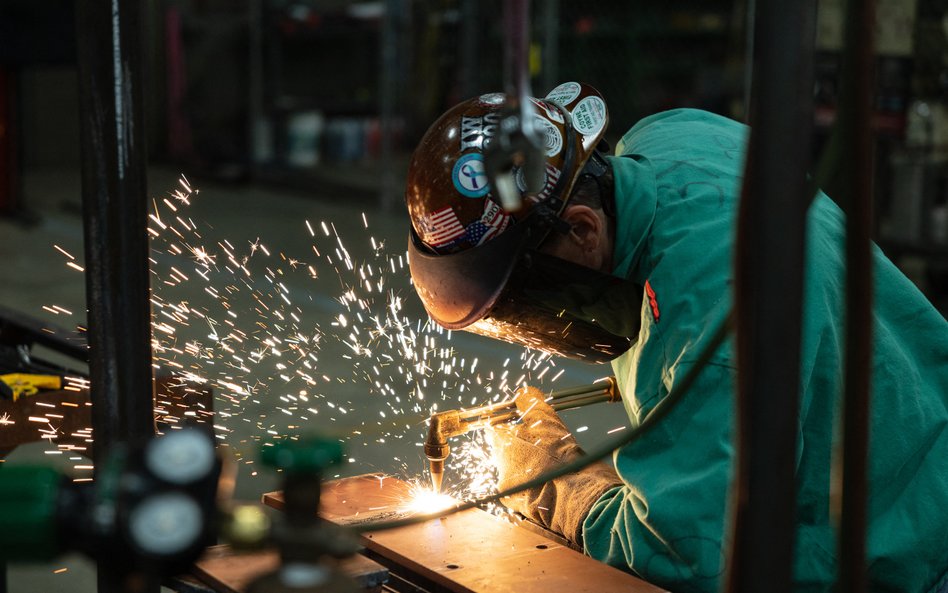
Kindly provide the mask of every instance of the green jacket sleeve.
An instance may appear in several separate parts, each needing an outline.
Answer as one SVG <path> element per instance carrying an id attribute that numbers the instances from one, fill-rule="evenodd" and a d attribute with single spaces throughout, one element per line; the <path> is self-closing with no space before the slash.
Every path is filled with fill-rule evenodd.
<path id="1" fill-rule="evenodd" d="M 664 420 L 649 433 L 649 437 L 620 449 L 615 456 L 616 469 L 626 485 L 603 496 L 593 507 L 584 524 L 584 539 L 587 553 L 607 563 L 627 570 L 631 567 L 643 579 L 678 592 L 719 590 L 728 547 L 722 536 L 726 531 L 726 495 L 732 473 L 733 447 L 727 436 L 732 431 L 724 428 L 732 424 L 732 405 L 721 405 L 720 399 L 730 399 L 734 378 L 733 368 L 713 363 L 703 370 L 694 386 Z M 690 364 L 679 364 L 663 386 L 663 391 L 673 388 L 675 380 L 688 371 Z M 689 447 L 674 446 L 684 440 L 697 441 L 701 446 Z"/>

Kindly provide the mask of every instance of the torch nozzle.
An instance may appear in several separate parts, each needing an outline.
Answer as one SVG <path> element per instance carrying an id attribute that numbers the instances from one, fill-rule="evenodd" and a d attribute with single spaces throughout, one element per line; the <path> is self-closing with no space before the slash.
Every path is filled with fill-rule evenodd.
<path id="1" fill-rule="evenodd" d="M 429 459 L 429 468 L 432 487 L 435 492 L 440 494 L 441 491 L 444 473 L 444 460 Z"/>
<path id="2" fill-rule="evenodd" d="M 429 461 L 429 468 L 432 485 L 434 490 L 440 494 L 444 473 L 444 462 L 451 451 L 447 441 L 450 437 L 467 432 L 467 428 L 461 425 L 459 413 L 456 409 L 432 415 L 429 421 L 429 430 L 424 445 L 425 454 Z"/>

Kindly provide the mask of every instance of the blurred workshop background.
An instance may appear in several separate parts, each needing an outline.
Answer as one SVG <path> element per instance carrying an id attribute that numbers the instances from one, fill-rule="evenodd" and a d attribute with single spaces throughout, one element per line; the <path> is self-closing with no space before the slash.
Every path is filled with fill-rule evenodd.
<path id="1" fill-rule="evenodd" d="M 461 99 L 502 88 L 501 2 L 497 0 L 390 0 L 382 2 L 258 0 L 146 1 L 145 48 L 146 139 L 150 162 L 204 180 L 296 190 L 316 203 L 329 191 L 360 198 L 368 208 L 399 216 L 402 178 L 412 146 L 439 113 Z M 550 1 L 536 2 L 532 20 L 530 65 L 534 92 L 541 95 L 563 80 L 583 80 L 599 88 L 608 100 L 613 141 L 642 115 L 688 105 L 744 119 L 749 75 L 748 0 L 657 3 Z M 946 306 L 945 252 L 948 247 L 948 186 L 945 159 L 948 150 L 946 4 L 939 0 L 886 0 L 879 2 L 877 31 L 878 79 L 875 101 L 877 241 L 942 309 Z M 13 220 L 40 221 L 49 214 L 30 179 L 31 172 L 52 168 L 63 172 L 79 168 L 79 140 L 73 2 L 61 0 L 44 1 L 6 0 L 0 3 L 0 212 Z M 824 135 L 834 120 L 842 29 L 842 0 L 821 0 L 817 26 L 817 131 Z"/>
<path id="2" fill-rule="evenodd" d="M 180 177 L 197 190 L 186 216 L 210 231 L 211 241 L 230 240 L 240 252 L 256 241 L 271 251 L 306 260 L 314 242 L 305 222 L 332 225 L 355 261 L 370 261 L 382 243 L 389 254 L 403 253 L 408 221 L 402 209 L 403 180 L 413 146 L 441 111 L 467 97 L 503 89 L 501 0 L 388 0 L 368 3 L 330 0 L 148 0 L 144 2 L 144 103 L 149 197 L 157 201 L 181 190 Z M 67 328 L 85 323 L 85 284 L 71 257 L 81 260 L 80 123 L 74 1 L 0 0 L 0 306 Z M 530 56 L 531 86 L 537 96 L 570 79 L 590 83 L 605 95 L 611 120 L 608 138 L 614 143 L 640 116 L 687 105 L 745 121 L 753 44 L 748 28 L 754 0 L 702 0 L 655 2 L 542 0 L 533 4 Z M 877 86 L 874 99 L 876 242 L 944 314 L 948 314 L 948 5 L 942 0 L 879 0 L 877 11 Z M 360 378 L 342 344 L 334 344 L 320 354 L 336 384 L 325 397 L 349 411 L 301 422 L 288 402 L 262 388 L 259 397 L 243 402 L 242 421 L 227 424 L 227 443 L 242 449 L 237 496 L 254 500 L 277 483 L 253 466 L 249 447 L 269 435 L 283 437 L 314 428 L 348 435 L 391 409 L 390 402 L 368 395 L 371 378 Z M 422 472 L 423 407 L 398 426 L 350 442 L 345 475 L 377 471 L 400 473 Z M 843 0 L 820 0 L 817 21 L 816 152 L 821 150 L 836 115 Z M 449 343 L 479 360 L 478 372 L 519 375 L 525 359 L 520 349 L 457 333 Z M 312 304 L 307 322 L 326 327 L 338 323 L 339 279 L 316 281 L 287 279 L 288 292 Z M 55 567 L 11 568 L 11 590 L 76 591 L 82 588 L 55 570 L 89 571 L 88 565 L 73 557 Z M 566 418 L 583 442 L 593 442 L 625 420 L 603 405 Z M 577 385 L 609 373 L 558 360 L 553 372 L 526 377 L 541 384 Z M 81 476 L 92 467 L 74 457 L 48 455 L 50 442 L 38 442 L 11 453 L 10 464 L 42 458 Z M 393 267 L 386 286 L 404 299 L 404 316 L 424 322 L 424 312 L 411 293 L 406 270 Z M 481 394 L 467 392 L 441 405 L 471 405 Z M 155 268 L 188 265 L 166 254 L 153 260 Z"/>

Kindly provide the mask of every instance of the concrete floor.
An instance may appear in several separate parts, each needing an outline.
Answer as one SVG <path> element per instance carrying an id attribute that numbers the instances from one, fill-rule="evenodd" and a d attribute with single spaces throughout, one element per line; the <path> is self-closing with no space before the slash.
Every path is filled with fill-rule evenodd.
<path id="1" fill-rule="evenodd" d="M 279 487 L 274 473 L 253 463 L 261 442 L 314 432 L 338 436 L 347 444 L 347 460 L 333 475 L 385 472 L 408 478 L 421 477 L 425 464 L 421 448 L 425 418 L 434 403 L 442 410 L 485 400 L 521 378 L 536 385 L 565 387 L 586 383 L 611 372 L 607 366 L 591 367 L 558 360 L 524 368 L 521 349 L 463 333 L 448 335 L 423 330 L 425 316 L 408 282 L 407 268 L 398 268 L 408 222 L 399 205 L 388 213 L 362 194 L 299 192 L 262 186 L 221 184 L 191 176 L 191 185 L 201 190 L 179 214 L 195 224 L 201 244 L 225 260 L 217 243 L 228 241 L 235 253 L 250 257 L 245 266 L 253 273 L 244 284 L 219 266 L 206 283 L 196 276 L 194 257 L 169 253 L 168 232 L 154 241 L 152 292 L 166 302 L 187 302 L 194 308 L 202 307 L 223 329 L 228 321 L 249 336 L 247 343 L 229 342 L 246 361 L 268 336 L 288 337 L 293 332 L 276 330 L 278 319 L 254 314 L 255 295 L 264 295 L 273 311 L 296 315 L 298 332 L 321 337 L 311 368 L 272 356 L 244 371 L 223 366 L 231 359 L 218 349 L 215 359 L 199 362 L 208 379 L 255 386 L 254 392 L 237 405 L 223 392 L 215 405 L 231 416 L 216 418 L 225 454 L 239 465 L 236 498 L 256 501 L 262 493 Z M 66 265 L 67 259 L 54 245 L 83 260 L 79 171 L 53 169 L 29 171 L 25 181 L 25 203 L 42 218 L 35 227 L 0 219 L 1 304 L 66 327 L 84 322 L 85 292 L 83 275 Z M 94 567 L 82 558 L 70 555 L 54 563 L 10 568 L 10 591 L 94 591 Z M 605 431 L 626 423 L 622 411 L 603 405 L 564 414 L 567 423 L 579 431 L 580 442 L 589 445 L 603 438 Z M 419 338 L 418 345 L 407 348 L 372 333 L 377 316 L 392 337 L 398 329 L 384 322 L 391 309 L 391 294 L 402 299 L 403 307 L 395 316 L 409 323 Z M 148 173 L 149 196 L 159 202 L 178 186 L 179 170 L 155 167 Z M 8 463 L 50 462 L 73 474 L 74 460 L 44 454 L 44 445 L 31 445 L 15 451 Z M 211 349 L 211 327 L 194 318 L 190 326 L 176 326 L 177 345 L 196 339 Z M 232 285 L 227 311 L 205 291 L 208 285 L 224 292 Z M 315 386 L 279 377 L 300 370 L 315 378 Z M 368 305 L 363 311 L 356 300 L 344 308 L 339 299 L 351 290 Z M 355 267 L 350 272 L 340 254 L 337 234 Z M 372 264 L 371 293 L 358 273 L 369 270 L 363 264 Z M 305 265 L 290 265 L 291 258 L 315 267 L 319 278 L 312 278 Z M 175 360 L 187 366 L 199 363 L 187 355 L 176 355 Z M 74 313 L 54 315 L 42 306 L 56 306 Z M 172 267 L 190 278 L 186 283 L 173 280 Z M 266 278 L 270 272 L 284 285 L 279 290 Z M 412 368 L 424 358 L 430 367 L 421 372 Z M 422 346 L 437 341 L 437 349 L 425 353 Z M 263 245 L 270 255 L 266 258 L 254 244 Z M 384 292 L 378 292 L 378 279 L 384 276 Z M 307 391 L 308 402 L 300 401 L 300 389 Z M 322 221 L 331 230 L 329 238 L 322 232 Z M 164 222 L 171 223 L 167 210 L 162 210 Z"/>

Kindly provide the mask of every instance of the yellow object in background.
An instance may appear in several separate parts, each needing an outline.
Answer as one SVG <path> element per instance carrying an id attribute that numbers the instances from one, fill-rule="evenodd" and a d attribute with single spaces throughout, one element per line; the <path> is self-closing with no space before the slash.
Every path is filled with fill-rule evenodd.
<path id="1" fill-rule="evenodd" d="M 530 76 L 534 77 L 538 76 L 542 68 L 542 46 L 536 43 L 531 43 L 529 47 L 528 58 L 528 65 Z"/>
<path id="2" fill-rule="evenodd" d="M 61 389 L 62 383 L 61 377 L 56 375 L 45 375 L 18 373 L 0 375 L 0 380 L 10 389 L 4 389 L 3 392 L 12 392 L 12 400 L 16 402 L 18 398 L 25 395 L 33 395 L 37 393 L 39 389 Z"/>

